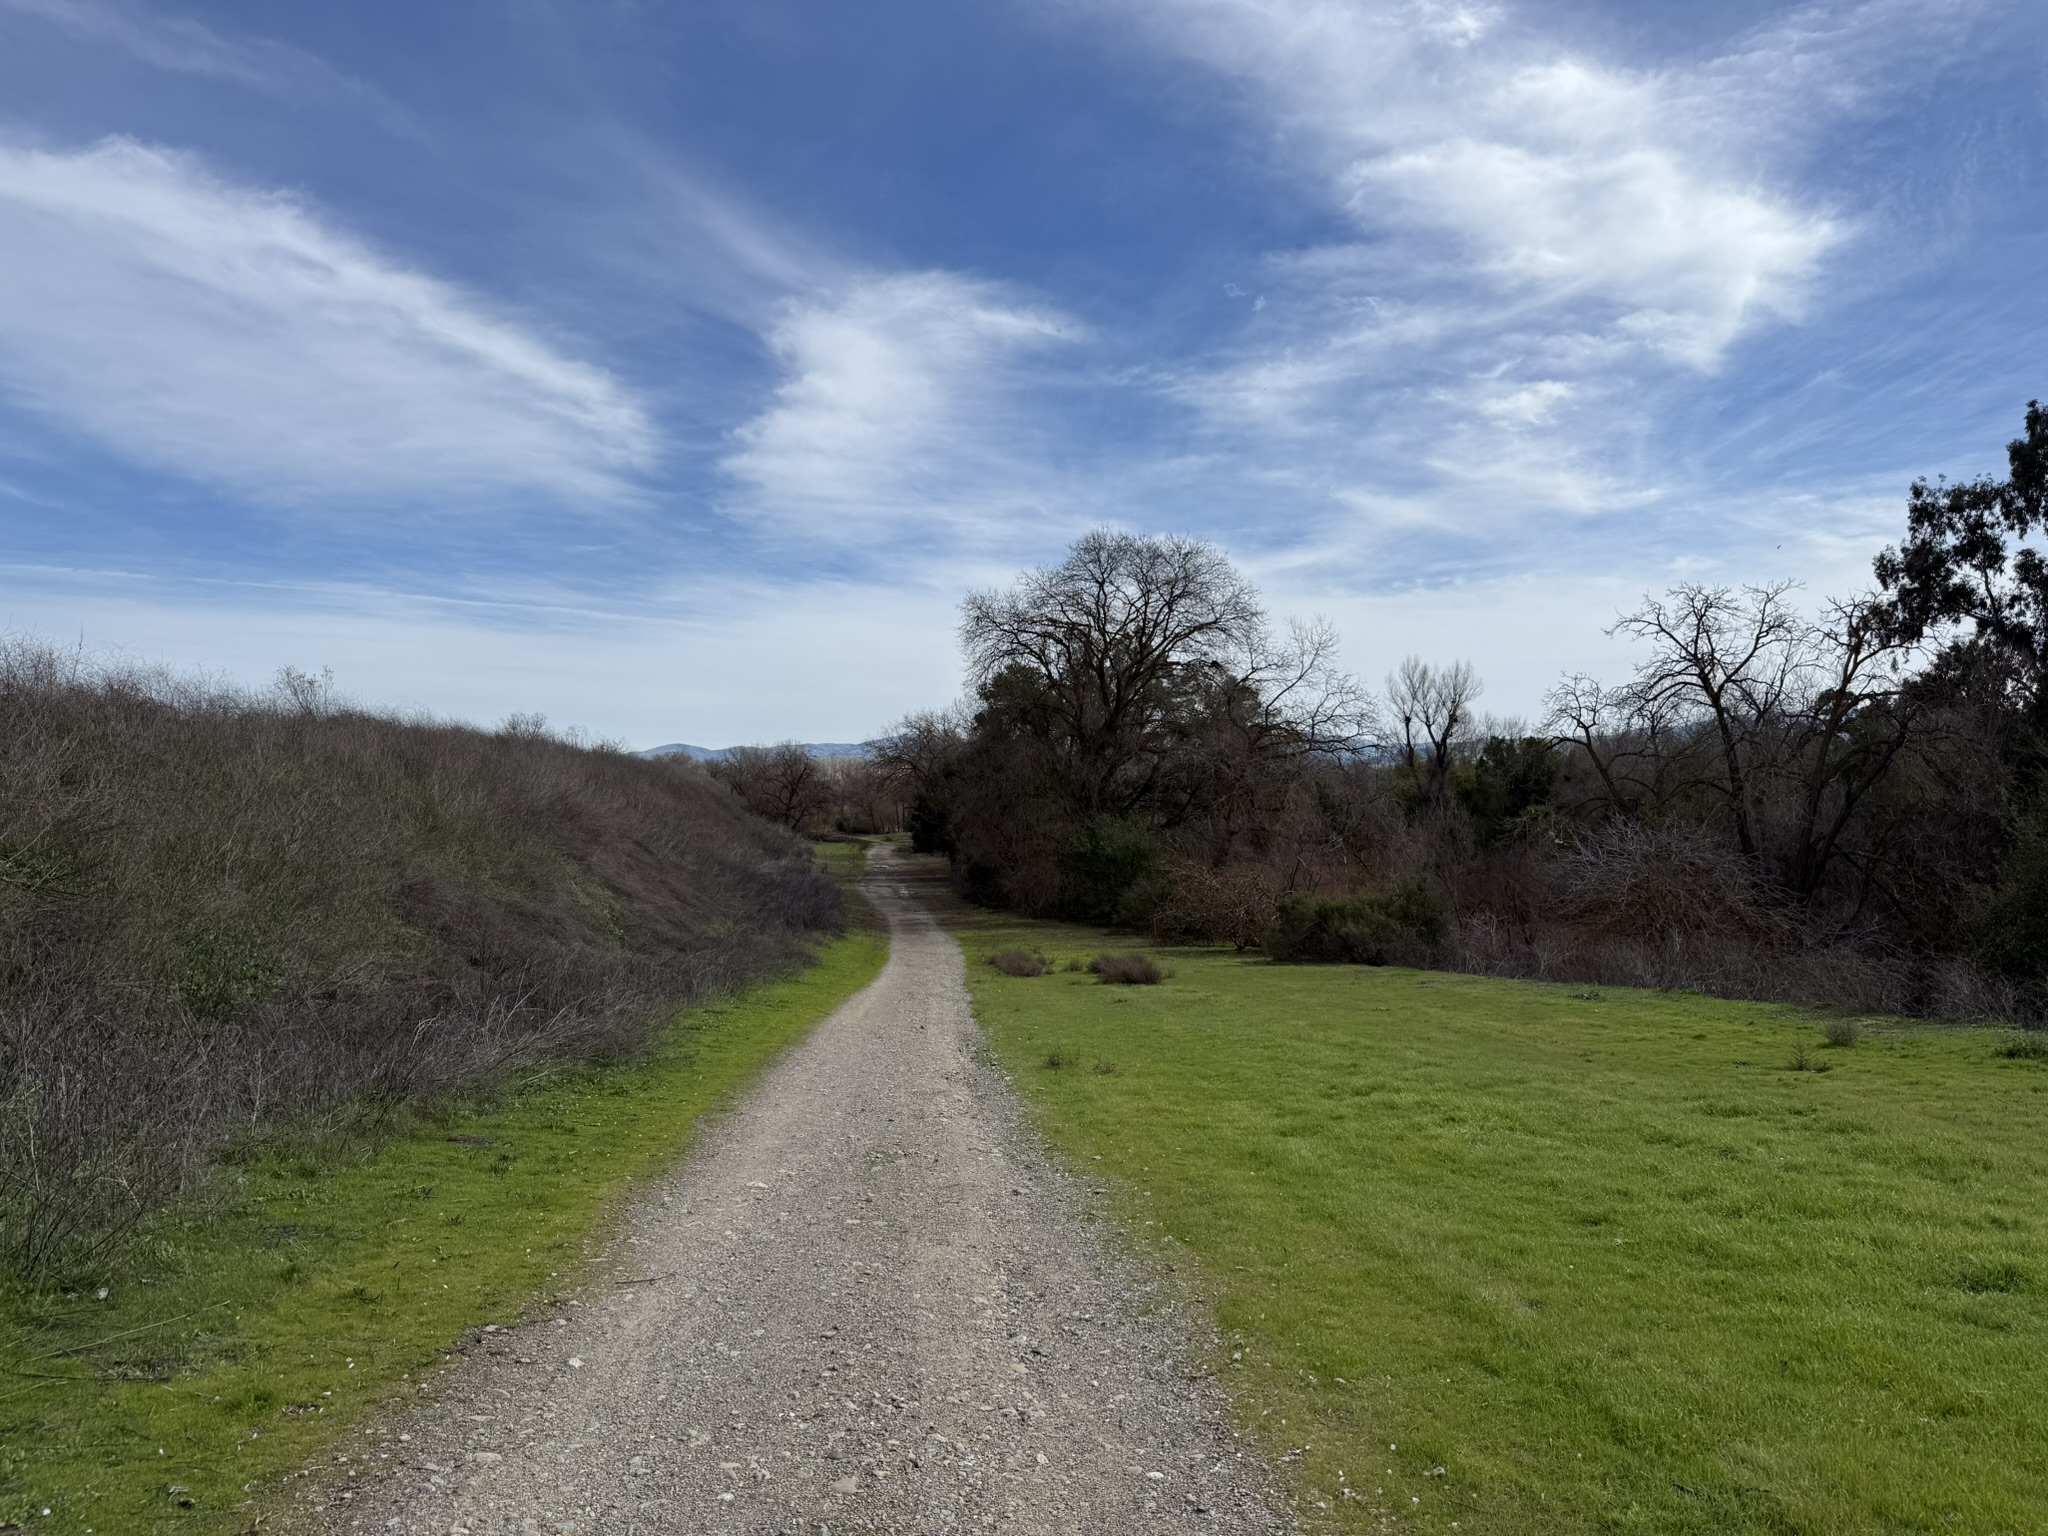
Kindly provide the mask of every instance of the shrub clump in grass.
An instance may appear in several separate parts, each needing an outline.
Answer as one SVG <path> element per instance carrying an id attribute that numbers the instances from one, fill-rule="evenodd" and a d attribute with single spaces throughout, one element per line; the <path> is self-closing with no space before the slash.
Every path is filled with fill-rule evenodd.
<path id="1" fill-rule="evenodd" d="M 1063 1050 L 1056 1048 L 1048 1053 L 1044 1059 L 1044 1066 L 1050 1070 L 1060 1070 L 1077 1064 L 1076 1059 Z"/>
<path id="2" fill-rule="evenodd" d="M 2048 1061 L 2048 1032 L 2028 1031 L 2014 1033 L 2005 1037 L 1996 1054 L 2003 1058 L 2019 1060 Z"/>
<path id="3" fill-rule="evenodd" d="M 993 955 L 989 962 L 995 969 L 1007 976 L 1023 978 L 1043 976 L 1050 968 L 1043 955 L 1018 949 L 1007 949 Z"/>
<path id="4" fill-rule="evenodd" d="M 1806 1046 L 1802 1044 L 1796 1048 L 1787 1065 L 1787 1070 L 1795 1072 L 1823 1073 L 1830 1070 L 1825 1063 L 1816 1062 Z"/>
<path id="5" fill-rule="evenodd" d="M 1823 1025 L 1822 1034 L 1827 1044 L 1832 1047 L 1845 1048 L 1855 1045 L 1863 1033 L 1861 1024 L 1853 1018 L 1832 1018 Z"/>
<path id="6" fill-rule="evenodd" d="M 1105 984 L 1136 985 L 1155 985 L 1165 979 L 1165 973 L 1149 957 L 1134 953 L 1111 953 L 1099 955 L 1088 966 Z"/>

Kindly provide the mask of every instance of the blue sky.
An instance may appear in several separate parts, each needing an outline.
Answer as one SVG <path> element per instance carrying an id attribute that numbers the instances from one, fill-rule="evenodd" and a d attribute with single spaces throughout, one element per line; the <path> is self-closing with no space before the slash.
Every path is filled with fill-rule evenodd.
<path id="1" fill-rule="evenodd" d="M 751 0 L 146 5 L 138 0 L 0 0 L 0 627 L 259 685 L 280 667 L 323 668 L 356 698 L 489 722 L 518 709 L 631 742 L 859 738 L 958 689 L 951 624 L 961 591 L 1046 560 L 1095 523 L 1211 537 L 1256 575 L 1276 611 L 1334 618 L 1353 669 L 1377 679 L 1406 652 L 1476 662 L 1495 710 L 1528 714 L 1559 671 L 1626 665 L 1602 627 L 1640 592 L 1682 580 L 1803 579 L 1815 597 L 1861 586 L 1914 475 L 1995 469 L 2027 401 L 2048 388 L 2048 8 L 2018 0 L 1455 3 L 1451 0 Z"/>

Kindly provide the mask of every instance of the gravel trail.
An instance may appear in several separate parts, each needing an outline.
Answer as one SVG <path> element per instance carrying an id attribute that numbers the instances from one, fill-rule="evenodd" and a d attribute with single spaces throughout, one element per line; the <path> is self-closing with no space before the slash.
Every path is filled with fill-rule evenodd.
<path id="1" fill-rule="evenodd" d="M 892 955 L 882 975 L 795 1048 L 640 1201 L 580 1300 L 525 1328 L 491 1333 L 440 1381 L 436 1401 L 358 1445 L 347 1493 L 329 1477 L 316 1495 L 327 1529 L 356 1532 L 524 1533 L 889 1533 L 904 1536 L 987 1529 L 1080 1536 L 1127 1532 L 1279 1533 L 1293 1528 L 1255 1456 L 1225 1425 L 1221 1394 L 1180 1367 L 1193 1321 L 1177 1315 L 1084 1220 L 1085 1194 L 1048 1163 L 1003 1076 L 984 1059 L 964 988 L 960 951 L 911 895 L 895 854 L 876 849 L 864 887 L 891 924 Z"/>

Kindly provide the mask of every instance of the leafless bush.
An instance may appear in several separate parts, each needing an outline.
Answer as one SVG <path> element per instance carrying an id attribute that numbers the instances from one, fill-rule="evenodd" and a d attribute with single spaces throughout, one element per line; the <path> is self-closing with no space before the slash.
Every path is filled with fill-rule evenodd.
<path id="1" fill-rule="evenodd" d="M 1928 979 L 1926 1012 L 1938 1017 L 1967 1022 L 2002 1022 L 2036 1026 L 2046 1013 L 2039 989 L 1989 972 L 1966 958 L 1955 957 L 1939 965 Z"/>
<path id="2" fill-rule="evenodd" d="M 1512 927 L 1482 913 L 1458 926 L 1443 960 L 1451 969 L 1526 979 L 1703 992 L 1714 996 L 1847 1008 L 1866 1013 L 1945 1013 L 1926 998 L 1925 978 L 1898 957 L 1875 953 L 1844 940 L 1804 943 L 1778 935 L 1668 932 L 1656 940 L 1556 923 Z"/>
<path id="3" fill-rule="evenodd" d="M 249 698 L 17 643 L 0 649 L 0 1260 L 32 1278 L 104 1257 L 143 1214 L 190 1185 L 231 1142 L 315 1115 L 368 1114 L 476 1087 L 532 1062 L 631 1057 L 669 1007 L 793 964 L 810 933 L 841 921 L 838 895 L 795 838 L 752 818 L 696 768 L 573 746 L 531 721 L 499 733 L 382 718 L 336 703 L 324 681 L 288 673 L 274 697 Z"/>
<path id="4" fill-rule="evenodd" d="M 1127 985 L 1153 985 L 1165 980 L 1165 973 L 1149 957 L 1134 953 L 1107 953 L 1096 957 L 1088 966 L 1104 983 Z"/>
<path id="5" fill-rule="evenodd" d="M 1043 956 L 1021 950 L 1011 949 L 998 952 L 992 956 L 989 963 L 1001 973 L 1012 977 L 1025 978 L 1037 977 L 1046 974 L 1049 968 Z"/>
<path id="6" fill-rule="evenodd" d="M 1239 863 L 1217 868 L 1185 859 L 1172 861 L 1168 868 L 1169 896 L 1151 922 L 1155 937 L 1187 935 L 1207 941 L 1231 943 L 1239 953 L 1255 945 L 1273 921 L 1286 882 L 1275 871 L 1261 864 Z"/>
<path id="7" fill-rule="evenodd" d="M 1741 857 L 1691 823 L 1646 826 L 1616 817 L 1582 834 L 1557 871 L 1556 911 L 1561 918 L 1592 928 L 1664 940 L 1671 936 L 1760 935 L 1777 923 L 1759 900 L 1753 875 Z"/>

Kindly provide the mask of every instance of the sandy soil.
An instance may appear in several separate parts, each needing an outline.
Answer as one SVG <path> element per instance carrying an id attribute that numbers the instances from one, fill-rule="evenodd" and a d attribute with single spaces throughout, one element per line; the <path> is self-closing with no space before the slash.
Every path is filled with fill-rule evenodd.
<path id="1" fill-rule="evenodd" d="M 1026 1533 L 1283 1532 L 1293 1528 L 1255 1456 L 1227 1427 L 1221 1394 L 1185 1365 L 1198 1325 L 1117 1255 L 1087 1219 L 1087 1192 L 1050 1165 L 1003 1076 L 984 1058 L 964 987 L 960 950 L 914 899 L 892 854 L 876 852 L 866 886 L 892 927 L 892 956 L 883 974 L 779 1063 L 636 1208 L 585 1291 L 529 1327 L 482 1334 L 414 1415 L 373 1431 L 316 1494 L 319 1524 L 334 1531 L 432 1533 L 934 1533 L 992 1528 Z"/>

